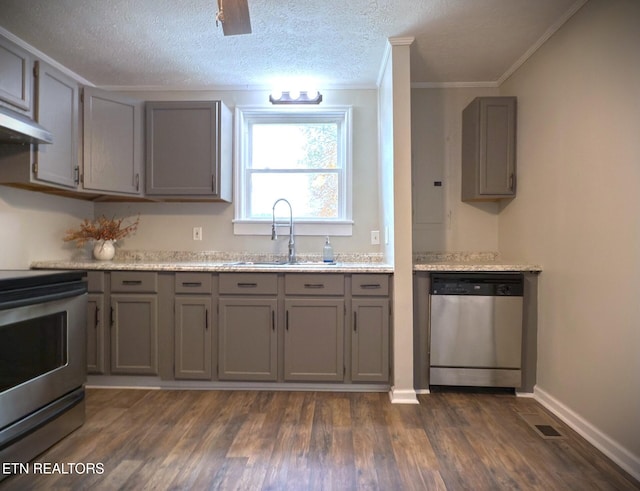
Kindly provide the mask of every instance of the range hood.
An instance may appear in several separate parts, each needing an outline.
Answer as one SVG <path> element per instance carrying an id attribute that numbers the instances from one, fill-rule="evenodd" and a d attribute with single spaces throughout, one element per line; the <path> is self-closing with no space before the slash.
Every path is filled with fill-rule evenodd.
<path id="1" fill-rule="evenodd" d="M 15 143 L 19 144 L 34 143 L 52 143 L 53 139 L 52 134 L 47 130 L 34 121 L 23 115 L 0 106 L 0 143 Z"/>

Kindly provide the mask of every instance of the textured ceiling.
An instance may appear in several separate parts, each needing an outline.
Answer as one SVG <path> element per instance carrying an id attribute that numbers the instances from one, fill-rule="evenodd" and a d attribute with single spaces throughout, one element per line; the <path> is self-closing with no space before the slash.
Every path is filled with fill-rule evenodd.
<path id="1" fill-rule="evenodd" d="M 585 0 L 327 0 L 248 0 L 253 33 L 248 35 L 223 37 L 221 28 L 215 26 L 216 0 L 0 0 L 0 26 L 95 85 L 112 87 L 155 86 L 194 88 L 247 88 L 272 87 L 280 81 L 308 81 L 318 87 L 375 87 L 388 37 L 416 37 L 411 49 L 412 83 L 434 84 L 497 82 L 524 56 L 578 8 Z"/>

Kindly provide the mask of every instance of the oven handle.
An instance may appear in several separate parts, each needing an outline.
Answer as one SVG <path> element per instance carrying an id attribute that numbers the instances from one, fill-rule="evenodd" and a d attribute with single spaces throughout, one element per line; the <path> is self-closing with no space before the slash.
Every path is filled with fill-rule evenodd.
<path id="1" fill-rule="evenodd" d="M 81 295 L 87 293 L 87 287 L 86 283 L 82 282 L 74 285 L 48 286 L 31 289 L 28 296 L 25 296 L 25 293 L 20 291 L 13 291 L 0 294 L 0 310 L 3 310 L 32 305 L 45 303 Z"/>

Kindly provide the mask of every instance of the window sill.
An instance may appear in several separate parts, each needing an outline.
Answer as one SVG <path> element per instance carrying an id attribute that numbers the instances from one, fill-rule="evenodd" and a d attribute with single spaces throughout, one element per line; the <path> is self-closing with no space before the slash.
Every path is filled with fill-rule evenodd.
<path id="1" fill-rule="evenodd" d="M 352 236 L 353 221 L 329 222 L 324 222 L 294 221 L 294 231 L 296 236 Z M 240 220 L 234 220 L 234 235 L 248 235 L 271 236 L 271 221 Z M 279 220 L 278 223 L 278 235 L 284 235 L 288 234 L 288 225 Z"/>

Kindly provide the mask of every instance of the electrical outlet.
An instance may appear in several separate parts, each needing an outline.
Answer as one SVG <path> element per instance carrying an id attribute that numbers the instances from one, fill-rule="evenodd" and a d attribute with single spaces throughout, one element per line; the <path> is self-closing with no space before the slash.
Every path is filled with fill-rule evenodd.
<path id="1" fill-rule="evenodd" d="M 193 240 L 196 241 L 201 241 L 202 239 L 202 227 L 193 227 Z"/>
<path id="2" fill-rule="evenodd" d="M 371 244 L 374 245 L 379 245 L 380 243 L 380 232 L 376 230 L 377 231 L 371 231 Z"/>

